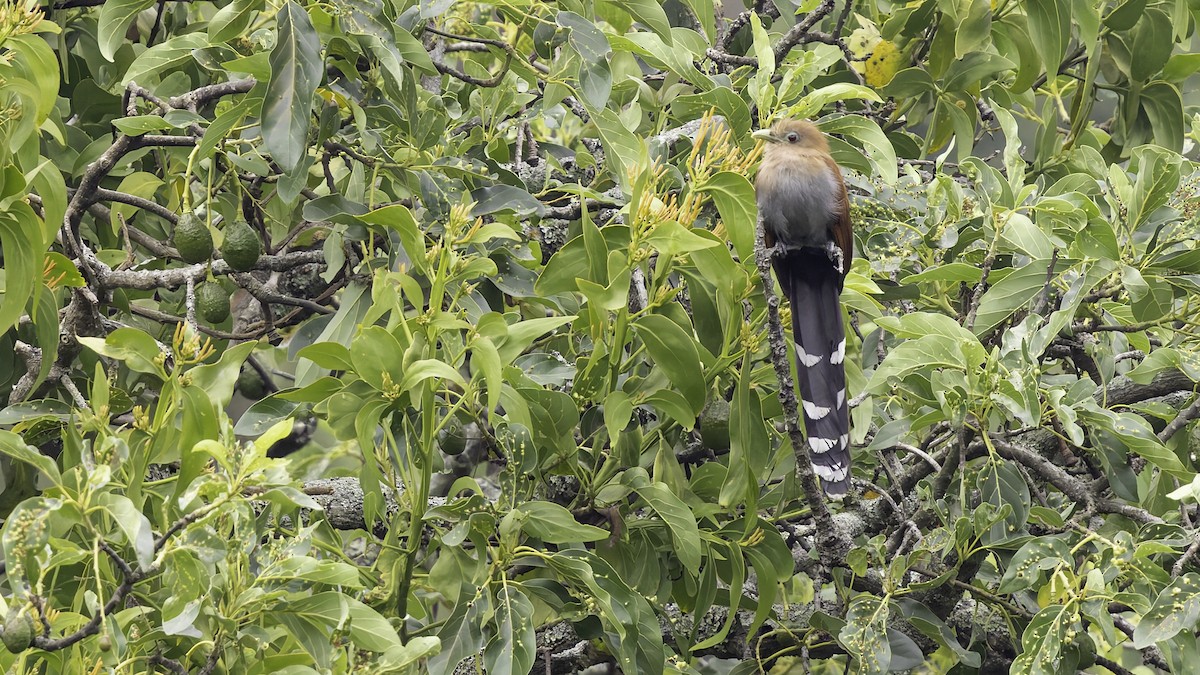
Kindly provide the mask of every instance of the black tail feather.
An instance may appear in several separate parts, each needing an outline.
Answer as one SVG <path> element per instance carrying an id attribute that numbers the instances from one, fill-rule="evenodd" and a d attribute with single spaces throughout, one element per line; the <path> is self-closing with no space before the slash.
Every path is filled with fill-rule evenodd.
<path id="1" fill-rule="evenodd" d="M 803 413 L 813 467 L 828 495 L 837 496 L 847 493 L 850 481 L 849 417 L 844 366 L 846 343 L 839 301 L 842 277 L 825 250 L 804 248 L 787 252 L 775 258 L 774 267 L 784 295 L 788 298 L 792 314 L 792 324 L 796 345 L 798 378 L 801 390 Z"/>

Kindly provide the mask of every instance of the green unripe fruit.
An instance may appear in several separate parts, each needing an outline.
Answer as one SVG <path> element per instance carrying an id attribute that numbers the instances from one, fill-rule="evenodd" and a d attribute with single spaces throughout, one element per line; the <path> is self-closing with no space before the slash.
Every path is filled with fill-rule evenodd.
<path id="1" fill-rule="evenodd" d="M 730 433 L 729 429 L 730 407 L 729 403 L 720 397 L 710 400 L 700 413 L 699 424 L 702 441 L 705 447 L 714 450 L 724 450 L 730 448 Z"/>
<path id="2" fill-rule="evenodd" d="M 106 634 L 102 635 L 98 639 L 98 648 L 103 652 L 109 652 L 112 648 L 112 641 L 111 637 Z"/>
<path id="3" fill-rule="evenodd" d="M 6 619 L 3 632 L 0 636 L 5 646 L 10 652 L 15 654 L 20 653 L 28 649 L 32 641 L 33 633 L 33 623 L 31 617 L 26 613 L 22 612 L 19 607 L 12 607 Z"/>
<path id="4" fill-rule="evenodd" d="M 182 259 L 189 264 L 194 264 L 204 262 L 210 259 L 214 249 L 213 239 L 210 231 L 204 220 L 191 211 L 182 215 L 177 221 L 174 232 L 174 243 Z"/>
<path id="5" fill-rule="evenodd" d="M 204 320 L 210 324 L 218 324 L 226 320 L 230 314 L 230 297 L 218 282 L 207 282 L 202 284 L 195 289 L 196 310 Z"/>
<path id="6" fill-rule="evenodd" d="M 465 450 L 467 442 L 466 431 L 461 420 L 454 418 L 448 422 L 438 434 L 438 440 L 441 451 L 447 455 L 454 456 L 461 454 Z"/>
<path id="7" fill-rule="evenodd" d="M 238 220 L 226 227 L 224 232 L 225 238 L 220 249 L 222 257 L 232 270 L 244 272 L 252 270 L 262 252 L 262 244 L 254 230 L 244 221 Z"/>
<path id="8" fill-rule="evenodd" d="M 245 367 L 239 374 L 236 385 L 238 392 L 248 399 L 255 400 L 261 399 L 267 392 L 266 384 L 255 368 L 251 367 Z"/>

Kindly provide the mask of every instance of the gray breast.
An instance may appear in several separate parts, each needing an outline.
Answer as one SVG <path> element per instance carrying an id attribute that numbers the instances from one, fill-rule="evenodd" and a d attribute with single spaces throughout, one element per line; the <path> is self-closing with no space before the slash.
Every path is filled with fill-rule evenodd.
<path id="1" fill-rule="evenodd" d="M 830 170 L 824 165 L 820 171 L 811 171 L 812 163 L 787 163 L 776 164 L 777 175 L 765 185 L 761 185 L 756 198 L 766 226 L 780 243 L 790 246 L 820 246 L 831 240 L 829 230 L 835 222 L 834 212 L 838 190 L 837 184 Z"/>

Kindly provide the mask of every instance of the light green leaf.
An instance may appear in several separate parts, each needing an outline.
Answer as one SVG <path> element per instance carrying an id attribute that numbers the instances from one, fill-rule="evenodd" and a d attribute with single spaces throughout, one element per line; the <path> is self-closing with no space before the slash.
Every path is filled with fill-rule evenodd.
<path id="1" fill-rule="evenodd" d="M 746 261 L 752 257 L 757 224 L 757 207 L 754 189 L 748 179 L 739 173 L 722 171 L 714 175 L 697 188 L 710 194 L 724 224 L 726 234 L 741 259 Z"/>
<path id="2" fill-rule="evenodd" d="M 881 101 L 879 94 L 869 87 L 850 83 L 840 82 L 825 86 L 810 92 L 790 108 L 789 114 L 794 117 L 805 118 L 815 117 L 825 106 L 838 101 L 853 100 L 865 100 L 875 102 Z"/>
<path id="3" fill-rule="evenodd" d="M 125 83 L 134 82 L 145 85 L 148 77 L 181 65 L 191 60 L 193 51 L 208 46 L 207 34 L 198 32 L 176 36 L 150 48 L 137 57 L 129 67 L 122 81 Z"/>
<path id="4" fill-rule="evenodd" d="M 873 120 L 857 115 L 846 115 L 821 122 L 820 127 L 827 133 L 845 135 L 861 144 L 867 157 L 885 182 L 890 185 L 895 184 L 898 178 L 898 168 L 895 150 L 885 134 Z"/>
<path id="5" fill-rule="evenodd" d="M 433 359 L 422 359 L 414 362 L 408 366 L 404 373 L 404 377 L 399 386 L 399 391 L 410 391 L 417 384 L 431 378 L 448 380 L 457 384 L 462 387 L 466 387 L 466 382 L 459 372 L 446 363 Z"/>
<path id="6" fill-rule="evenodd" d="M 668 256 L 674 256 L 719 245 L 719 242 L 711 238 L 702 236 L 674 221 L 666 221 L 659 224 L 646 239 L 646 243 L 662 254 Z"/>
<path id="7" fill-rule="evenodd" d="M 111 2 L 105 2 L 101 5 L 96 30 L 96 39 L 101 55 L 111 63 L 117 49 L 122 45 L 127 43 L 126 35 L 128 26 L 140 12 L 155 5 L 156 0 L 115 0 Z"/>

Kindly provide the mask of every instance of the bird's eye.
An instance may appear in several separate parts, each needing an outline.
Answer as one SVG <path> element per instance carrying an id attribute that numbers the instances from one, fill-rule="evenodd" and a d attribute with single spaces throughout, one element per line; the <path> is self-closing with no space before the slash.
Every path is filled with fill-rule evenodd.
<path id="1" fill-rule="evenodd" d="M 798 133 L 793 132 L 789 132 L 786 136 L 787 141 L 790 143 L 796 143 L 799 139 Z"/>

